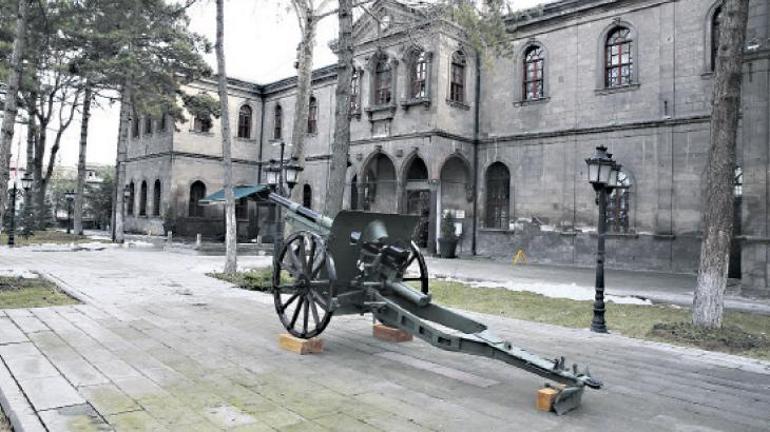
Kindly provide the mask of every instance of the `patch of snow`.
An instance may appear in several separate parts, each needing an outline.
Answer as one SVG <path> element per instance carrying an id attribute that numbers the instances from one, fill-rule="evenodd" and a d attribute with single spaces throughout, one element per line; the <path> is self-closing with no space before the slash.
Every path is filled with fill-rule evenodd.
<path id="1" fill-rule="evenodd" d="M 540 229 L 542 232 L 553 232 L 557 231 L 556 227 L 552 225 L 542 225 L 541 224 Z"/>
<path id="2" fill-rule="evenodd" d="M 86 236 L 90 239 L 95 240 L 103 240 L 110 241 L 112 240 L 110 236 L 102 235 L 90 235 Z"/>
<path id="3" fill-rule="evenodd" d="M 150 248 L 154 247 L 154 244 L 150 242 L 137 240 L 132 240 L 124 242 L 124 247 L 133 248 L 133 247 L 144 248 Z"/>
<path id="4" fill-rule="evenodd" d="M 594 288 L 590 287 L 579 286 L 575 284 L 551 284 L 535 283 L 516 281 L 499 282 L 493 281 L 470 281 L 452 278 L 441 278 L 444 280 L 463 283 L 475 288 L 502 288 L 512 291 L 523 292 L 521 291 L 536 293 L 551 298 L 561 298 L 579 301 L 592 301 L 595 297 L 595 292 Z M 638 297 L 610 295 L 605 294 L 605 301 L 619 304 L 646 305 L 648 306 L 653 304 L 650 300 L 637 298 Z"/>
<path id="5" fill-rule="evenodd" d="M 225 257 L 223 256 L 217 256 L 213 257 L 197 257 L 203 259 L 209 262 L 204 262 L 196 261 L 194 266 L 188 268 L 191 272 L 200 274 L 213 273 L 218 273 L 224 271 Z M 238 271 L 247 271 L 252 269 L 268 267 L 272 265 L 272 256 L 238 256 Z"/>
<path id="6" fill-rule="evenodd" d="M 0 277 L 11 277 L 27 279 L 36 279 L 40 276 L 28 270 L 24 269 L 0 269 Z"/>

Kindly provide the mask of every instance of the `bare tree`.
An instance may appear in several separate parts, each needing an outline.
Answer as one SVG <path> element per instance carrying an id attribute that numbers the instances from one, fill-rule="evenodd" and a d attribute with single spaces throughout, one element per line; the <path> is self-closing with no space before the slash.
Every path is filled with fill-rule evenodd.
<path id="1" fill-rule="evenodd" d="M 217 0 L 216 4 L 217 8 L 216 20 L 217 26 L 215 47 L 218 70 L 218 86 L 221 109 L 221 115 L 220 120 L 221 124 L 224 179 L 225 213 L 226 219 L 226 234 L 225 238 L 226 248 L 226 258 L 224 273 L 231 274 L 237 272 L 237 238 L 234 195 L 232 181 L 231 138 L 226 69 L 224 47 L 224 0 Z"/>
<path id="2" fill-rule="evenodd" d="M 18 11 L 16 23 L 15 36 L 11 58 L 11 69 L 4 104 L 2 125 L 0 131 L 0 220 L 3 220 L 7 190 L 10 168 L 11 148 L 17 114 L 17 100 L 21 79 L 28 19 L 28 9 L 30 1 L 26 0 L 19 0 L 18 5 Z"/>
<path id="3" fill-rule="evenodd" d="M 354 53 L 352 36 L 353 18 L 353 9 L 352 0 L 339 0 L 338 15 L 339 24 L 338 37 L 338 49 L 337 82 L 335 92 L 335 119 L 334 138 L 332 144 L 332 158 L 328 183 L 328 191 L 325 203 L 325 214 L 332 217 L 342 209 L 345 186 L 350 140 L 350 99 Z"/>
<path id="4" fill-rule="evenodd" d="M 734 221 L 734 210 L 733 182 L 736 163 L 736 146 L 741 94 L 742 72 L 748 15 L 749 0 L 727 0 L 723 5 L 714 75 L 712 112 L 711 119 L 711 141 L 707 169 L 707 183 L 703 219 L 703 237 L 698 275 L 693 304 L 693 324 L 700 327 L 711 328 L 721 327 L 728 270 L 730 246 Z"/>
<path id="5" fill-rule="evenodd" d="M 91 105 L 93 97 L 92 87 L 87 82 L 85 85 L 81 121 L 81 130 L 80 135 L 76 190 L 74 210 L 74 234 L 79 235 L 83 235 L 83 209 L 86 171 L 86 159 L 88 132 Z"/>

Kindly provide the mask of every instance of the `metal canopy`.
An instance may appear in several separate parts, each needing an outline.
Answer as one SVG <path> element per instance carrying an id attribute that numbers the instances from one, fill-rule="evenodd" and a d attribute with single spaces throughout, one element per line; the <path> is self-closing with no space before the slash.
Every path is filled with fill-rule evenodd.
<path id="1" fill-rule="evenodd" d="M 255 185 L 241 185 L 233 187 L 234 199 L 237 200 L 254 196 L 256 200 L 262 200 L 259 196 L 260 193 L 264 193 L 269 191 L 269 187 L 267 185 L 257 184 Z M 199 201 L 199 205 L 205 205 L 224 204 L 225 200 L 224 195 L 224 188 L 212 194 L 207 196 Z"/>

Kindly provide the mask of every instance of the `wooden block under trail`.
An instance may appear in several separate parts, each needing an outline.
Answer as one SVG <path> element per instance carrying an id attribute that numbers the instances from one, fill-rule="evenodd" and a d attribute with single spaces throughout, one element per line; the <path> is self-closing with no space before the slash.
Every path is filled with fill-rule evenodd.
<path id="1" fill-rule="evenodd" d="M 555 398 L 559 393 L 560 390 L 549 387 L 544 387 L 546 388 L 539 389 L 537 393 L 537 409 L 546 412 L 550 412 L 552 409 L 553 402 Z"/>
<path id="2" fill-rule="evenodd" d="M 396 328 L 390 327 L 380 323 L 378 323 L 373 326 L 373 336 L 378 339 L 389 342 L 405 342 L 410 341 L 414 338 L 410 333 Z"/>
<path id="3" fill-rule="evenodd" d="M 279 335 L 279 346 L 284 349 L 302 355 L 316 353 L 321 353 L 323 350 L 323 340 L 319 338 L 305 339 L 298 338 L 287 333 Z"/>

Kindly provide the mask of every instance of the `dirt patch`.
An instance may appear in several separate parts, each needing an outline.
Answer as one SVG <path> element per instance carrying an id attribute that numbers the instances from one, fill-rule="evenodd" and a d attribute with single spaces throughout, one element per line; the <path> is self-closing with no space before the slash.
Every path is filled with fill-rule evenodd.
<path id="1" fill-rule="evenodd" d="M 674 323 L 661 323 L 655 324 L 650 332 L 651 336 L 675 343 L 691 344 L 707 350 L 741 354 L 749 351 L 770 349 L 770 338 L 765 334 L 750 333 L 738 326 L 726 325 L 718 329 L 706 329 L 697 327 L 687 322 L 678 322 Z"/>

